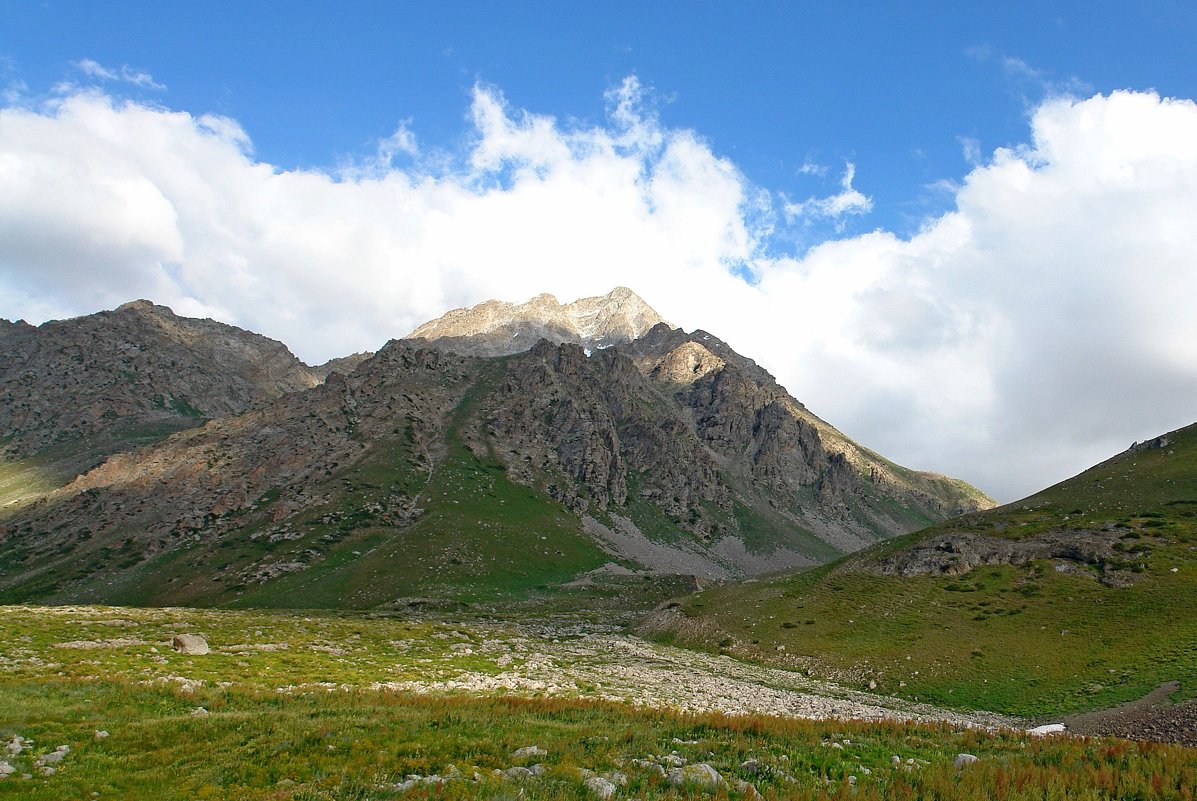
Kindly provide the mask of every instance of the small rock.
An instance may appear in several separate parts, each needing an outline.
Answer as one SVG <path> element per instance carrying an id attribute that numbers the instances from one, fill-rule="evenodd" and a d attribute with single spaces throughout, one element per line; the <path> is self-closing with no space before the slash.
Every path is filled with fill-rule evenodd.
<path id="1" fill-rule="evenodd" d="M 95 733 L 95 739 L 98 740 L 104 739 L 110 736 L 106 730 L 97 730 Z"/>
<path id="2" fill-rule="evenodd" d="M 25 738 L 18 736 L 14 736 L 12 740 L 6 744 L 6 750 L 13 755 L 19 755 L 24 749 Z"/>
<path id="3" fill-rule="evenodd" d="M 891 755 L 891 765 L 897 766 L 901 764 L 902 760 L 900 756 L 896 755 Z"/>
<path id="4" fill-rule="evenodd" d="M 544 775 L 547 771 L 547 767 L 540 762 L 529 767 L 528 769 L 532 775 L 538 777 Z"/>
<path id="5" fill-rule="evenodd" d="M 518 749 L 512 754 L 513 758 L 540 757 L 544 757 L 548 755 L 548 751 L 535 745 L 531 745 Z"/>
<path id="6" fill-rule="evenodd" d="M 666 765 L 674 767 L 680 767 L 686 765 L 686 760 L 682 757 L 676 754 L 667 755 L 656 757 L 656 761 L 663 765 Z"/>
<path id="7" fill-rule="evenodd" d="M 207 709 L 201 706 L 194 709 L 191 711 L 192 716 L 205 716 L 209 714 Z"/>
<path id="8" fill-rule="evenodd" d="M 56 774 L 56 768 L 49 766 L 45 766 L 41 768 L 42 775 L 50 776 Z"/>
<path id="9" fill-rule="evenodd" d="M 871 679 L 868 683 L 868 690 L 872 691 L 877 689 L 877 685 L 876 681 Z"/>
<path id="10" fill-rule="evenodd" d="M 602 777 L 619 788 L 627 785 L 629 781 L 628 777 L 623 773 L 619 771 L 612 771 L 602 774 Z"/>
<path id="11" fill-rule="evenodd" d="M 519 766 L 514 766 L 502 771 L 505 776 L 510 779 L 514 779 L 529 778 L 534 776 L 533 772 L 528 768 Z"/>
<path id="12" fill-rule="evenodd" d="M 736 790 L 744 796 L 748 798 L 760 798 L 761 796 L 754 785 L 746 781 L 737 779 L 735 783 Z"/>
<path id="13" fill-rule="evenodd" d="M 980 760 L 974 755 L 966 753 L 959 753 L 955 759 L 954 763 L 954 767 L 958 770 L 968 765 L 974 764 Z"/>
<path id="14" fill-rule="evenodd" d="M 173 636 L 172 645 L 175 651 L 181 654 L 188 655 L 203 655 L 209 653 L 209 647 L 205 639 L 199 635 L 189 634 L 182 634 Z"/>
<path id="15" fill-rule="evenodd" d="M 6 777 L 16 772 L 16 769 L 6 761 L 0 761 L 0 777 Z"/>
<path id="16" fill-rule="evenodd" d="M 765 768 L 759 760 L 754 758 L 744 761 L 740 766 L 741 770 L 751 775 L 759 775 L 765 773 Z"/>
<path id="17" fill-rule="evenodd" d="M 656 762 L 643 759 L 633 759 L 632 764 L 658 776 L 663 778 L 667 775 L 664 767 Z"/>
<path id="18" fill-rule="evenodd" d="M 587 789 L 601 799 L 607 799 L 611 798 L 616 794 L 617 788 L 613 783 L 604 778 L 597 776 L 591 776 L 585 780 L 584 785 Z"/>
<path id="19" fill-rule="evenodd" d="M 672 785 L 678 786 L 691 784 L 707 788 L 715 788 L 724 783 L 720 774 L 707 763 L 697 763 L 679 768 L 674 768 L 668 771 L 667 780 Z"/>

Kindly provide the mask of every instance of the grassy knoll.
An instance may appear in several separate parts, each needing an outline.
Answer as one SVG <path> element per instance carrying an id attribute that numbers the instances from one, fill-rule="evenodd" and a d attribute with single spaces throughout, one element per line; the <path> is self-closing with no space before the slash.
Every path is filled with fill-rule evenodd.
<path id="1" fill-rule="evenodd" d="M 1142 696 L 1163 681 L 1180 681 L 1182 698 L 1197 697 L 1197 427 L 1190 427 L 1098 465 L 1078 476 L 1015 504 L 953 520 L 879 545 L 814 571 L 712 589 L 681 602 L 680 616 L 663 635 L 667 641 L 715 649 L 767 663 L 793 666 L 858 685 L 875 682 L 879 691 L 941 705 L 1038 717 L 1104 707 Z M 1023 564 L 983 564 L 957 574 L 882 575 L 877 566 L 888 559 L 964 533 L 1014 541 L 1030 541 L 1043 536 L 1114 540 L 1109 554 L 1092 561 L 1057 555 Z"/>
<path id="2" fill-rule="evenodd" d="M 362 616 L 206 610 L 8 607 L 0 610 L 0 740 L 32 740 L 20 754 L 0 754 L 17 772 L 0 783 L 0 799 L 316 799 L 480 798 L 579 799 L 598 797 L 585 786 L 586 770 L 626 781 L 617 798 L 754 797 L 736 782 L 749 781 L 765 798 L 944 799 L 1191 799 L 1197 782 L 1197 750 L 1106 740 L 1037 739 L 1015 732 L 991 734 L 945 727 L 857 722 L 811 722 L 756 716 L 690 715 L 574 698 L 499 697 L 484 694 L 426 695 L 371 689 L 373 677 L 411 675 L 447 657 L 484 672 L 513 652 L 481 646 L 505 640 L 501 631 Z M 675 760 L 710 764 L 726 782 L 718 788 L 675 787 L 645 763 Z M 215 650 L 204 657 L 174 654 L 165 643 L 171 631 L 205 633 Z M 545 769 L 540 775 L 509 779 L 493 772 L 538 763 Z M 49 776 L 35 764 L 64 744 L 70 748 Z M 408 776 L 458 775 L 462 778 L 399 789 Z M 952 763 L 959 752 L 975 754 L 981 761 L 958 771 Z M 542 756 L 516 757 L 513 752 L 533 744 L 548 752 Z"/>

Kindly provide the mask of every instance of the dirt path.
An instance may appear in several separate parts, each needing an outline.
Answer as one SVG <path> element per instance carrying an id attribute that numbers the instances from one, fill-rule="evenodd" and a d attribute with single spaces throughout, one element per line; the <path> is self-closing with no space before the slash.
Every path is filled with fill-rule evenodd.
<path id="1" fill-rule="evenodd" d="M 1140 699 L 1109 709 L 1074 715 L 1062 719 L 1070 733 L 1082 735 L 1109 735 L 1138 740 L 1176 743 L 1197 747 L 1197 699 L 1178 704 L 1171 704 L 1167 698 L 1180 689 L 1179 682 L 1165 682 Z"/>

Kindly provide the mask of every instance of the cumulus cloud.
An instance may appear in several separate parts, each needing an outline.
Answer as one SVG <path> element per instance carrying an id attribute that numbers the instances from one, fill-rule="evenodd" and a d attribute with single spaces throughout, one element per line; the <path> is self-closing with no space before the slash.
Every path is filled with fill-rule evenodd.
<path id="1" fill-rule="evenodd" d="M 675 324 L 709 329 L 768 367 L 796 396 L 845 432 L 900 462 L 962 476 L 1007 500 L 1065 477 L 1141 438 L 1197 420 L 1197 318 L 1189 307 L 1197 291 L 1197 106 L 1143 92 L 1046 101 L 1033 112 L 1026 144 L 976 156 L 971 172 L 953 186 L 956 207 L 906 239 L 884 231 L 823 242 L 800 255 L 779 250 L 776 226 L 803 224 L 799 216 L 864 213 L 871 201 L 853 187 L 855 167 L 846 163 L 836 194 L 796 204 L 751 183 L 696 132 L 662 125 L 646 89 L 631 77 L 609 91 L 607 120 L 587 126 L 512 107 L 496 87 L 478 86 L 470 103 L 470 142 L 462 152 L 430 154 L 405 122 L 364 163 L 335 171 L 290 170 L 256 160 L 250 136 L 232 119 L 153 107 L 91 91 L 74 91 L 44 106 L 0 109 L 0 316 L 35 320 L 90 312 L 144 295 L 187 314 L 215 317 L 280 338 L 311 362 L 380 345 L 451 308 L 494 298 L 521 300 L 547 290 L 566 300 L 631 285 Z"/>

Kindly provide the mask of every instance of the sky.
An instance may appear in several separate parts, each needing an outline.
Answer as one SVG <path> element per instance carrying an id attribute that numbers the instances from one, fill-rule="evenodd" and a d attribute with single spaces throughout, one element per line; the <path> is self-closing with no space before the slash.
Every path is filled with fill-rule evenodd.
<path id="1" fill-rule="evenodd" d="M 95 312 L 143 296 L 188 315 L 212 317 L 280 339 L 308 363 L 377 347 L 450 309 L 494 298 L 517 301 L 548 291 L 567 301 L 628 285 L 679 327 L 708 330 L 768 368 L 795 397 L 854 439 L 908 466 L 959 476 L 1006 502 L 1057 482 L 1143 439 L 1197 421 L 1197 66 L 1197 4 L 1175 2 L 973 3 L 520 2 L 147 4 L 0 0 L 0 317 L 37 322 Z"/>

